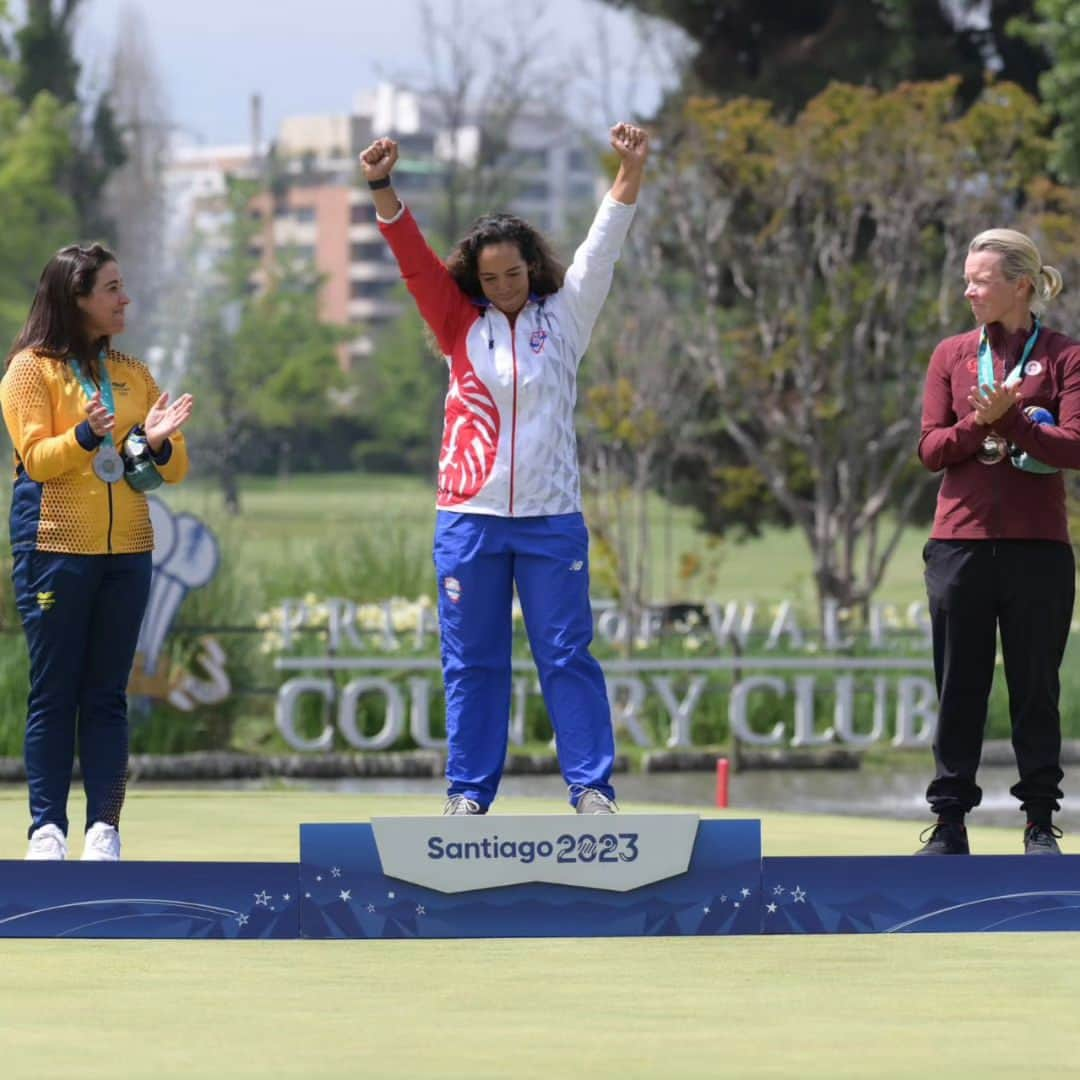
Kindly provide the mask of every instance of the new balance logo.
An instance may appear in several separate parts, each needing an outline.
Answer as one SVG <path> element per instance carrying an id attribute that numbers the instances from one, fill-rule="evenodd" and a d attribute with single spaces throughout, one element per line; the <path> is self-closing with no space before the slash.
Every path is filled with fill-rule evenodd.
<path id="1" fill-rule="evenodd" d="M 574 560 L 570 565 L 569 569 L 573 572 L 577 572 L 582 570 L 584 566 L 584 562 L 581 560 Z"/>
<path id="2" fill-rule="evenodd" d="M 37 595 L 37 602 L 40 609 L 44 611 L 50 610 L 55 605 L 55 593 L 51 591 L 39 592 Z"/>

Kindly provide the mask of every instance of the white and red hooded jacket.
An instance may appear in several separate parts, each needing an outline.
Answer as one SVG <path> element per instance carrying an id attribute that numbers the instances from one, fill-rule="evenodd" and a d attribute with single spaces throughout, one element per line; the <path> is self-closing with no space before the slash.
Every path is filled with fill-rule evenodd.
<path id="1" fill-rule="evenodd" d="M 540 516 L 581 511 L 580 478 L 574 418 L 577 370 L 612 281 L 613 271 L 636 208 L 615 201 L 609 194 L 604 198 L 586 238 L 576 252 L 559 291 L 544 298 L 532 297 L 512 321 L 492 304 L 468 297 L 425 241 L 411 213 L 403 207 L 391 221 L 379 221 L 408 288 L 446 358 L 450 373 L 439 467 L 437 506 L 441 509 L 501 516 Z"/>

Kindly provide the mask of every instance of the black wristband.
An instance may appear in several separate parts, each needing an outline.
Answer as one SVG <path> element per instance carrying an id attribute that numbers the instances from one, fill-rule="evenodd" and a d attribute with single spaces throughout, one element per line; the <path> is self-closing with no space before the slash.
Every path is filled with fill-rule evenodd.
<path id="1" fill-rule="evenodd" d="M 381 179 L 367 181 L 368 185 L 371 190 L 378 190 L 387 188 L 391 186 L 391 181 L 389 177 L 386 177 Z"/>

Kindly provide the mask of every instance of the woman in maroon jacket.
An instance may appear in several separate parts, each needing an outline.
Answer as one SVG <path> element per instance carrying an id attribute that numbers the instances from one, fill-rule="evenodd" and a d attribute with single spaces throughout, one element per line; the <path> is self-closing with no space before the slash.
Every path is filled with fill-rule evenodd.
<path id="1" fill-rule="evenodd" d="M 963 818 L 982 798 L 976 780 L 996 656 L 996 635 L 1000 631 L 1019 781 L 1011 790 L 1027 817 L 1023 846 L 1027 854 L 1058 854 L 1059 831 L 1051 822 L 1061 797 L 1059 671 L 1068 636 L 1074 603 L 1075 567 L 1067 527 L 1063 468 L 1080 468 L 1080 343 L 1041 325 L 1039 312 L 1061 290 L 1061 274 L 1043 263 L 1035 244 L 1021 232 L 995 228 L 974 237 L 965 264 L 966 296 L 980 327 L 942 341 L 933 352 L 926 381 L 919 455 L 926 468 L 943 473 L 932 535 L 924 550 L 925 576 L 931 614 L 935 671 L 940 704 L 934 748 L 936 774 L 926 793 L 937 820 L 919 854 L 966 854 L 970 851 Z"/>

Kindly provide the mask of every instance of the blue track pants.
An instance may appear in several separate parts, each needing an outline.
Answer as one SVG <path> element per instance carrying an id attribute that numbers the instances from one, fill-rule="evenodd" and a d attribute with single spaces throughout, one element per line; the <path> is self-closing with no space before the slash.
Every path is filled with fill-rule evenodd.
<path id="1" fill-rule="evenodd" d="M 438 579 L 442 661 L 446 700 L 448 793 L 466 795 L 486 808 L 495 797 L 506 756 L 511 705 L 512 597 L 516 585 L 545 703 L 554 729 L 560 766 L 575 805 L 581 788 L 594 788 L 613 798 L 610 778 L 614 756 L 614 739 L 604 676 L 589 650 L 592 637 L 592 617 L 589 597 L 588 534 L 581 513 L 521 518 L 439 511 L 435 535 L 434 560 Z"/>
<path id="2" fill-rule="evenodd" d="M 125 793 L 128 755 L 127 687 L 142 619 L 148 598 L 152 570 L 150 553 L 111 555 L 70 555 L 33 551 L 15 553 L 13 567 L 14 591 L 28 646 L 30 661 L 30 689 L 24 750 L 33 830 L 50 823 L 68 833 L 67 802 L 77 740 L 87 802 L 87 828 L 97 820 L 117 827 Z"/>

